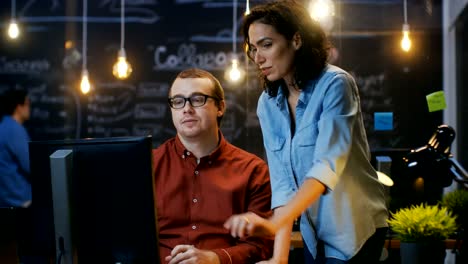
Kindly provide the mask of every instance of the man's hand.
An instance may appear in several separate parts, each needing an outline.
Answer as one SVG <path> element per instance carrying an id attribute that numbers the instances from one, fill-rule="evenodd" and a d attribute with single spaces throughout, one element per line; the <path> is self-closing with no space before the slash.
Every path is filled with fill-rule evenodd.
<path id="1" fill-rule="evenodd" d="M 198 249 L 191 245 L 177 245 L 171 252 L 171 256 L 166 256 L 165 259 L 170 264 L 220 264 L 220 261 L 216 253 L 212 251 Z"/>

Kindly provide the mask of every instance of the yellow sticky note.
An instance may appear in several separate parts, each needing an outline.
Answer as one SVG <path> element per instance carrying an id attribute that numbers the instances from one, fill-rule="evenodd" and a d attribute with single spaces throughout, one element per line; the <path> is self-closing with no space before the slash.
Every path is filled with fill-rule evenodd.
<path id="1" fill-rule="evenodd" d="M 428 104 L 429 112 L 433 112 L 445 109 L 446 107 L 446 103 L 444 93 L 443 91 L 437 91 L 426 96 L 426 99 Z"/>

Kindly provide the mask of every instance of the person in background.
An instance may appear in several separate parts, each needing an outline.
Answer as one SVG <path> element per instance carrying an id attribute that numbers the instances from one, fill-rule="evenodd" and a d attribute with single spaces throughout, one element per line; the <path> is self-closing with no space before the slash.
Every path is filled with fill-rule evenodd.
<path id="1" fill-rule="evenodd" d="M 305 263 L 378 263 L 386 237 L 388 213 L 385 202 L 384 189 L 370 163 L 370 153 L 363 123 L 357 86 L 352 76 L 343 70 L 326 62 L 330 46 L 324 32 L 316 21 L 312 20 L 307 10 L 297 1 L 275 1 L 252 8 L 250 15 L 244 16 L 243 31 L 248 56 L 258 66 L 264 83 L 264 90 L 259 99 L 257 109 L 267 156 L 271 179 L 273 216 L 266 219 L 251 212 L 232 216 L 225 224 L 235 238 L 247 235 L 266 236 L 276 236 L 273 257 L 267 263 L 287 263 L 292 225 L 294 220 L 300 216 L 300 229 L 305 245 Z"/>
<path id="2" fill-rule="evenodd" d="M 29 158 L 28 143 L 30 140 L 29 135 L 22 124 L 30 118 L 30 101 L 26 91 L 21 89 L 10 89 L 1 94 L 0 105 L 1 110 L 0 115 L 0 207 L 28 207 L 31 202 L 31 187 L 29 179 L 30 170 L 29 163 Z"/>
<path id="3" fill-rule="evenodd" d="M 251 212 L 263 217 L 271 216 L 270 204 L 271 200 L 271 190 L 267 165 L 262 159 L 234 146 L 226 141 L 220 129 L 220 123 L 226 109 L 223 89 L 217 79 L 207 71 L 194 68 L 180 72 L 170 87 L 168 100 L 171 110 L 173 123 L 178 134 L 153 150 L 154 167 L 155 201 L 158 219 L 160 251 L 161 263 L 223 263 L 254 263 L 271 257 L 273 240 L 254 237 L 232 238 L 229 232 L 223 227 L 223 223 L 233 214 Z"/>

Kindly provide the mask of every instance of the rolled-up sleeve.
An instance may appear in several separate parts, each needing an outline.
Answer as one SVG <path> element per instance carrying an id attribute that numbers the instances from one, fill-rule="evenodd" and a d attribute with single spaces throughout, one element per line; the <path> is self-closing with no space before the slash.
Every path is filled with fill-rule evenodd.
<path id="1" fill-rule="evenodd" d="M 353 125 L 357 117 L 359 107 L 359 103 L 356 92 L 356 86 L 352 78 L 346 74 L 342 73 L 334 76 L 325 92 L 322 107 L 323 111 L 320 116 L 318 124 L 318 132 L 314 157 L 313 165 L 306 174 L 307 178 L 313 177 L 323 183 L 330 191 L 336 186 L 348 160 L 352 142 Z"/>

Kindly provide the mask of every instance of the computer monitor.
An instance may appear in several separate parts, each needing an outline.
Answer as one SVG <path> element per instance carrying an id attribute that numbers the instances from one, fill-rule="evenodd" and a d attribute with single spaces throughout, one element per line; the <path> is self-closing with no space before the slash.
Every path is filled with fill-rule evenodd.
<path id="1" fill-rule="evenodd" d="M 29 143 L 31 167 L 32 191 L 32 216 L 35 233 L 33 243 L 44 252 L 54 254 L 57 262 L 70 263 L 159 263 L 156 211 L 154 204 L 152 168 L 152 137 L 129 137 L 54 141 L 34 141 Z"/>

